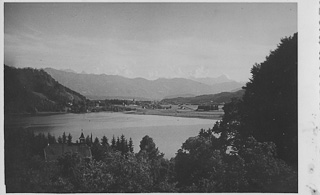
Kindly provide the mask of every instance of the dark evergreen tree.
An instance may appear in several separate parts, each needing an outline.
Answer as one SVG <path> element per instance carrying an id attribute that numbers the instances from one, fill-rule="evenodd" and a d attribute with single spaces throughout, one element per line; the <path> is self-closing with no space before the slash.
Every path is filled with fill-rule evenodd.
<path id="1" fill-rule="evenodd" d="M 128 153 L 129 152 L 129 148 L 127 139 L 125 139 L 125 142 L 124 153 Z"/>
<path id="2" fill-rule="evenodd" d="M 134 149 L 133 142 L 131 138 L 132 137 L 130 137 L 128 145 L 128 148 L 129 152 L 133 153 Z"/>
<path id="3" fill-rule="evenodd" d="M 93 145 L 92 144 L 92 140 L 88 134 L 85 140 L 85 143 L 89 146 Z"/>
<path id="4" fill-rule="evenodd" d="M 54 136 L 49 133 L 48 132 L 47 138 L 48 136 L 48 143 L 51 144 L 55 144 L 56 142 L 56 140 L 55 136 Z"/>
<path id="5" fill-rule="evenodd" d="M 72 137 L 70 133 L 69 132 L 67 139 L 67 144 L 70 145 L 72 144 Z"/>
<path id="6" fill-rule="evenodd" d="M 95 145 L 100 145 L 100 142 L 98 138 L 96 137 L 93 143 Z"/>
<path id="7" fill-rule="evenodd" d="M 101 161 L 104 157 L 106 154 L 106 150 L 107 152 L 106 148 L 101 145 L 99 139 L 96 137 L 94 140 L 94 141 L 91 147 L 92 154 L 93 158 L 97 161 Z"/>
<path id="8" fill-rule="evenodd" d="M 116 149 L 116 140 L 114 136 L 114 134 L 111 142 L 111 147 L 112 149 Z"/>
<path id="9" fill-rule="evenodd" d="M 63 143 L 63 140 L 61 136 L 59 136 L 58 139 L 58 143 L 61 144 Z"/>
<path id="10" fill-rule="evenodd" d="M 32 145 L 32 149 L 33 153 L 42 157 L 44 157 L 43 149 L 47 146 L 49 142 L 48 143 L 48 139 L 43 133 L 39 133 L 38 135 L 33 136 L 32 141 L 31 139 Z"/>
<path id="11" fill-rule="evenodd" d="M 120 139 L 121 138 L 117 137 L 116 146 L 116 150 L 121 151 L 121 144 Z"/>
<path id="12" fill-rule="evenodd" d="M 119 148 L 122 154 L 125 154 L 127 151 L 127 140 L 126 140 L 124 135 L 122 134 L 120 138 L 120 147 Z"/>
<path id="13" fill-rule="evenodd" d="M 62 143 L 65 144 L 67 143 L 67 137 L 65 133 L 65 131 L 62 136 Z"/>
<path id="14" fill-rule="evenodd" d="M 106 136 L 104 135 L 101 140 L 101 144 L 104 146 L 109 146 L 108 140 Z"/>

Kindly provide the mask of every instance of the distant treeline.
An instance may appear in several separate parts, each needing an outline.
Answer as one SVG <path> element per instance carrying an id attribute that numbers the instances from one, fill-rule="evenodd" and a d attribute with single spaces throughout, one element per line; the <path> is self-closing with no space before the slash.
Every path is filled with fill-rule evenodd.
<path id="1" fill-rule="evenodd" d="M 217 104 L 226 103 L 230 102 L 232 98 L 241 98 L 243 95 L 245 91 L 243 89 L 235 92 L 224 92 L 216 94 L 204 95 L 202 95 L 194 97 L 181 97 L 164 99 L 161 101 L 162 103 L 173 104 L 185 104 L 204 105 Z"/>

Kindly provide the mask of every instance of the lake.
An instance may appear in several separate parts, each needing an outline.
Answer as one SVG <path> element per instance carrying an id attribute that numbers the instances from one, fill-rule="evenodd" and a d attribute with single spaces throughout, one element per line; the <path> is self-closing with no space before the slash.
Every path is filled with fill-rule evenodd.
<path id="1" fill-rule="evenodd" d="M 217 120 L 207 119 L 172 117 L 168 116 L 146 115 L 139 115 L 119 113 L 103 112 L 95 113 L 73 114 L 72 113 L 47 115 L 9 117 L 5 120 L 6 128 L 15 127 L 24 127 L 33 131 L 36 133 L 43 133 L 47 134 L 49 132 L 57 138 L 65 132 L 68 136 L 69 132 L 73 137 L 72 141 L 76 142 L 80 136 L 82 129 L 85 136 L 92 134 L 93 138 L 97 137 L 101 139 L 103 135 L 107 136 L 110 144 L 113 135 L 117 138 L 123 134 L 127 139 L 132 138 L 134 146 L 134 152 L 138 152 L 140 150 L 139 146 L 140 142 L 145 135 L 152 137 L 160 152 L 164 153 L 166 158 L 174 157 L 177 150 L 181 148 L 183 142 L 190 137 L 196 136 L 202 127 L 204 129 L 212 128 L 214 124 Z"/>

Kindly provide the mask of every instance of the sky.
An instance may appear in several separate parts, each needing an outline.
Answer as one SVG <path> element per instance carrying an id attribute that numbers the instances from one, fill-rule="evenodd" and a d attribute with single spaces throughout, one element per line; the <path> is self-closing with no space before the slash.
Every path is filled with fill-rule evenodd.
<path id="1" fill-rule="evenodd" d="M 292 3 L 4 3 L 4 63 L 9 66 L 41 68 L 70 69 L 79 73 L 83 72 L 97 74 L 119 75 L 131 78 L 141 77 L 152 80 L 159 78 L 192 78 L 216 77 L 223 74 L 234 80 L 245 82 L 251 77 L 250 70 L 255 63 L 262 63 L 270 52 L 276 48 L 282 38 L 292 36 L 297 30 L 297 3 Z"/>

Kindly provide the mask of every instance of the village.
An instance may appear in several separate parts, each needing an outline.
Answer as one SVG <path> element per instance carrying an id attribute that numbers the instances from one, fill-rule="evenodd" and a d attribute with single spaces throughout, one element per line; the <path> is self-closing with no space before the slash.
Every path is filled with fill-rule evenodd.
<path id="1" fill-rule="evenodd" d="M 123 100 L 115 99 L 110 100 L 91 100 L 87 102 L 87 112 L 102 112 L 106 111 L 117 112 L 122 112 L 128 114 L 133 114 L 156 115 L 170 116 L 183 117 L 202 118 L 211 119 L 220 119 L 224 113 L 223 109 L 224 103 L 208 103 L 199 105 L 191 104 L 169 104 L 165 102 L 161 101 L 146 101 L 131 99 L 127 100 Z"/>

